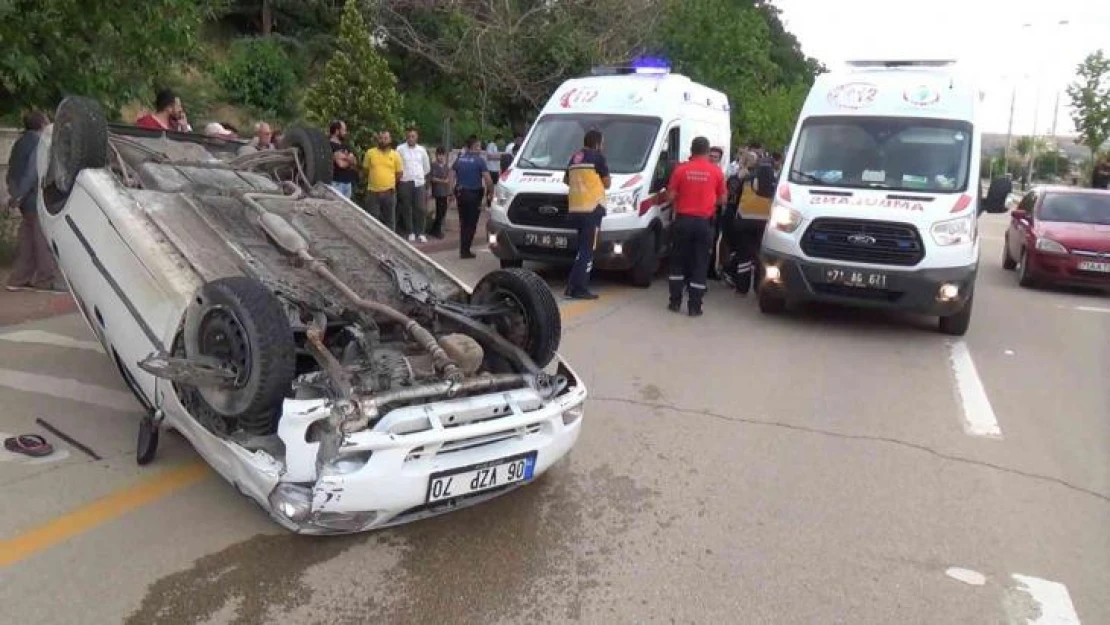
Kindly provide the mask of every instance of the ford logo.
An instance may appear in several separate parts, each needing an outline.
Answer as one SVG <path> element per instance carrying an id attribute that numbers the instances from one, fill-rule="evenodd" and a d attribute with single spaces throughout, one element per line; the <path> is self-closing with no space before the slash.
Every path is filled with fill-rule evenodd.
<path id="1" fill-rule="evenodd" d="M 557 215 L 559 213 L 559 209 L 555 206 L 549 205 L 545 205 L 538 207 L 537 212 L 542 215 L 549 216 Z"/>
<path id="2" fill-rule="evenodd" d="M 866 246 L 874 245 L 877 241 L 873 236 L 862 234 L 852 234 L 847 237 L 847 241 L 853 245 Z"/>

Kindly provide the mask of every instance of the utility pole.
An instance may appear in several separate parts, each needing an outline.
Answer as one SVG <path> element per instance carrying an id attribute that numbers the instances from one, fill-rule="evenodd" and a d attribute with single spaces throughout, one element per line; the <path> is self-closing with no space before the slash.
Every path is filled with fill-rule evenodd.
<path id="1" fill-rule="evenodd" d="M 1007 171 L 1003 173 L 1008 173 L 1008 167 L 1011 150 L 1013 122 L 1016 99 L 1017 84 L 1013 84 L 1009 118 L 1006 145 L 1004 156 L 1004 168 Z"/>
<path id="2" fill-rule="evenodd" d="M 1030 149 L 1030 158 L 1027 181 L 1030 186 L 1032 184 L 1035 167 L 1034 168 L 1037 148 L 1037 127 L 1039 115 L 1040 93 L 1038 88 L 1035 103 L 1033 126 Z"/>

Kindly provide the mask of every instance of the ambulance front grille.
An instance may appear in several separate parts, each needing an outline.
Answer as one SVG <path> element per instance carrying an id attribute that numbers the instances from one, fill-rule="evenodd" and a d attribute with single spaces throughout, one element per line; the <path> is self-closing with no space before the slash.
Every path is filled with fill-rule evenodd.
<path id="1" fill-rule="evenodd" d="M 568 205 L 566 195 L 553 194 L 521 193 L 514 197 L 509 207 L 508 214 L 509 221 L 515 225 L 533 226 L 546 228 L 573 229 L 569 222 L 568 215 Z"/>
<path id="2" fill-rule="evenodd" d="M 925 257 L 925 247 L 918 230 L 912 224 L 854 219 L 832 218 L 818 218 L 808 227 L 802 239 L 801 248 L 808 257 L 854 262 L 898 266 L 912 266 L 917 264 Z"/>

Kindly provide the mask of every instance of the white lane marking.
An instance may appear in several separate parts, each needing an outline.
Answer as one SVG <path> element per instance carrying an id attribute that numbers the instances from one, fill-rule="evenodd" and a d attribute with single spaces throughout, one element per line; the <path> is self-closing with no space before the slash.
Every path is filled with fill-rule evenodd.
<path id="1" fill-rule="evenodd" d="M 1092 312 L 1099 313 L 1110 314 L 1110 308 L 1105 308 L 1086 306 L 1076 306 L 1075 310 L 1086 312 Z"/>
<path id="2" fill-rule="evenodd" d="M 1018 616 L 1021 620 L 1016 621 L 1014 625 L 1080 625 L 1080 621 L 1067 589 L 1063 584 L 1024 575 L 1015 574 L 1011 576 L 1017 583 L 1016 591 L 1027 594 L 1034 604 L 1028 614 Z"/>
<path id="3" fill-rule="evenodd" d="M 1011 356 L 1015 355 L 1015 354 L 1014 350 L 1008 349 L 1004 352 L 1006 356 Z"/>
<path id="4" fill-rule="evenodd" d="M 1001 439 L 1002 434 L 996 417 L 965 341 L 960 340 L 950 343 L 950 364 L 954 375 L 964 414 L 963 425 L 965 432 L 970 435 Z"/>
<path id="5" fill-rule="evenodd" d="M 98 342 L 78 340 L 64 335 L 36 330 L 21 330 L 8 333 L 0 334 L 0 340 L 19 343 L 41 344 L 74 349 L 83 349 L 103 353 L 102 347 Z"/>
<path id="6" fill-rule="evenodd" d="M 985 584 L 986 580 L 986 576 L 976 571 L 957 567 L 951 567 L 945 572 L 949 577 L 967 584 L 977 586 L 981 586 Z"/>
<path id="7" fill-rule="evenodd" d="M 80 382 L 75 380 L 0 368 L 0 385 L 20 391 L 34 393 L 94 405 L 125 412 L 135 412 L 141 409 L 135 398 L 129 393 Z"/>

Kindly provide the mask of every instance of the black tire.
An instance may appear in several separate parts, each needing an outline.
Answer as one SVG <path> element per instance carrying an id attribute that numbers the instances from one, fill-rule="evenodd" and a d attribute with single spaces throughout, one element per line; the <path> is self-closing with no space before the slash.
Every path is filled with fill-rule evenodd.
<path id="1" fill-rule="evenodd" d="M 518 259 L 500 259 L 500 267 L 503 269 L 522 268 L 524 260 Z"/>
<path id="2" fill-rule="evenodd" d="M 939 317 L 938 326 L 939 331 L 945 334 L 953 336 L 962 336 L 966 334 L 970 324 L 973 309 L 974 293 L 972 293 L 961 310 L 953 315 Z"/>
<path id="3" fill-rule="evenodd" d="M 780 295 L 774 294 L 768 290 L 762 288 L 758 290 L 758 303 L 760 310 L 763 314 L 772 315 L 782 314 L 786 309 L 786 299 Z"/>
<path id="4" fill-rule="evenodd" d="M 136 462 L 140 465 L 145 465 L 150 463 L 155 457 L 159 441 L 159 428 L 151 416 L 147 415 L 142 418 L 139 425 L 136 450 Z"/>
<path id="5" fill-rule="evenodd" d="M 1017 265 L 1016 261 L 1010 257 L 1008 247 L 1008 238 L 1004 238 L 1002 266 L 1004 270 L 1010 271 L 1015 269 Z"/>
<path id="6" fill-rule="evenodd" d="M 1017 278 L 1019 286 L 1026 288 L 1030 288 L 1035 286 L 1035 281 L 1028 271 L 1028 262 L 1027 252 L 1023 249 L 1020 259 L 1017 264 Z"/>
<path id="7" fill-rule="evenodd" d="M 97 101 L 83 97 L 67 97 L 61 102 L 56 111 L 52 135 L 50 167 L 53 171 L 53 184 L 63 195 L 70 192 L 80 171 L 89 168 L 102 168 L 106 166 L 108 155 L 108 135 L 107 122 L 103 109 Z"/>
<path id="8" fill-rule="evenodd" d="M 223 386 L 197 387 L 198 399 L 216 414 L 236 421 L 244 431 L 258 436 L 275 433 L 282 403 L 295 375 L 295 347 L 293 333 L 285 310 L 275 295 L 258 281 L 244 276 L 237 276 L 211 281 L 200 288 L 186 314 L 184 340 L 186 357 L 206 356 L 214 357 L 236 369 L 239 375 L 233 384 Z"/>
<path id="9" fill-rule="evenodd" d="M 629 276 L 632 285 L 641 288 L 646 288 L 650 287 L 660 267 L 659 258 L 659 234 L 653 231 L 649 238 L 649 245 L 645 248 L 634 266 L 630 271 Z"/>
<path id="10" fill-rule="evenodd" d="M 492 271 L 485 275 L 477 284 L 470 300 L 476 304 L 489 304 L 506 300 L 517 310 L 518 314 L 498 320 L 495 325 L 500 334 L 526 352 L 539 367 L 544 367 L 553 360 L 561 340 L 561 314 L 554 297 L 544 280 L 530 270 L 515 268 Z"/>
<path id="11" fill-rule="evenodd" d="M 329 139 L 320 131 L 314 128 L 294 127 L 285 134 L 280 145 L 282 149 L 294 148 L 298 150 L 304 172 L 312 186 L 318 183 L 329 184 L 333 181 L 333 155 Z"/>

